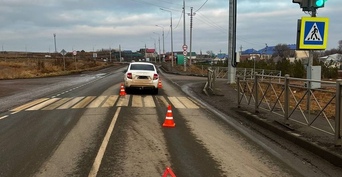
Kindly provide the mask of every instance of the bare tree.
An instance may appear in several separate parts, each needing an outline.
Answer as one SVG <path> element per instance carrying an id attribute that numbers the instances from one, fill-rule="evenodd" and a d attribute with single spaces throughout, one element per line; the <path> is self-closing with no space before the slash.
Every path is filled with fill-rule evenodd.
<path id="1" fill-rule="evenodd" d="M 339 43 L 338 48 L 338 52 L 341 53 L 342 51 L 342 40 L 339 40 L 338 45 Z"/>
<path id="2" fill-rule="evenodd" d="M 273 57 L 280 57 L 282 59 L 288 59 L 290 57 L 295 55 L 295 52 L 291 50 L 288 46 L 289 45 L 283 44 L 279 44 L 275 46 L 274 51 Z"/>

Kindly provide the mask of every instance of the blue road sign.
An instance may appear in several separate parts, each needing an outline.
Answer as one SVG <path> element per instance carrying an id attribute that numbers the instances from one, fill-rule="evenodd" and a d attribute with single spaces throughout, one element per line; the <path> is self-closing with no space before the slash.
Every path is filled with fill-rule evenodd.
<path id="1" fill-rule="evenodd" d="M 329 19 L 328 18 L 318 17 L 302 17 L 301 22 L 300 44 L 299 47 L 301 49 L 326 49 L 327 44 L 328 28 Z"/>

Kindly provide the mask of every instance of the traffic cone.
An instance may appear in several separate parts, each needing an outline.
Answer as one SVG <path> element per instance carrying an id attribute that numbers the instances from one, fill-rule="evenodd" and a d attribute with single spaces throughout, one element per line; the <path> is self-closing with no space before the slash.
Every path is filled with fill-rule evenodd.
<path id="1" fill-rule="evenodd" d="M 122 85 L 121 83 L 120 90 L 120 96 L 125 96 L 126 94 L 124 87 L 123 83 Z"/>
<path id="2" fill-rule="evenodd" d="M 171 107 L 171 105 L 169 105 L 168 108 L 166 115 L 165 122 L 164 120 L 163 127 L 168 127 L 172 128 L 176 126 L 175 125 L 173 118 Z"/>
<path id="3" fill-rule="evenodd" d="M 162 83 L 160 77 L 158 83 L 158 88 L 162 88 Z"/>
<path id="4" fill-rule="evenodd" d="M 172 171 L 170 167 L 167 167 L 164 172 L 162 176 L 162 177 L 166 177 L 170 175 L 172 176 L 170 177 L 176 177 L 176 176 L 173 171 Z"/>

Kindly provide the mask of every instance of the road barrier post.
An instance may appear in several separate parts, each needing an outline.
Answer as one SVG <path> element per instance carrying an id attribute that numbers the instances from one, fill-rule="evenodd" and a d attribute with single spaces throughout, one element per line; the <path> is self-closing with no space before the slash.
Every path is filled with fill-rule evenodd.
<path id="1" fill-rule="evenodd" d="M 284 95 L 284 118 L 285 123 L 287 123 L 289 119 L 289 75 L 287 74 L 285 75 L 284 92 L 285 92 Z"/>
<path id="2" fill-rule="evenodd" d="M 237 92 L 238 102 L 238 108 L 241 108 L 240 101 L 241 88 L 240 87 L 240 76 L 238 76 L 237 79 L 237 90 L 238 94 Z"/>
<path id="3" fill-rule="evenodd" d="M 336 82 L 336 92 L 335 103 L 336 101 L 335 108 L 335 144 L 336 146 L 340 146 L 342 145 L 341 134 L 341 130 L 342 124 L 341 119 L 342 113 L 341 115 L 342 103 L 342 98 L 341 100 L 342 92 L 341 94 L 342 88 L 341 90 L 342 84 L 342 79 L 338 79 Z"/>
<path id="4" fill-rule="evenodd" d="M 258 75 L 256 74 L 254 74 L 254 91 L 255 107 L 255 113 L 259 113 L 259 106 L 258 91 Z"/>

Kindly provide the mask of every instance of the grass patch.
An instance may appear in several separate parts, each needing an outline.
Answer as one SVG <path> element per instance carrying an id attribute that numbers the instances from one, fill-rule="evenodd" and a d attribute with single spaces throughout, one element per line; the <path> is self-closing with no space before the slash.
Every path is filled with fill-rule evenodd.
<path id="1" fill-rule="evenodd" d="M 15 79 L 30 78 L 45 77 L 63 75 L 82 72 L 82 71 L 97 70 L 109 66 L 109 64 L 105 62 L 96 61 L 90 60 L 77 60 L 79 61 L 71 60 L 66 60 L 65 63 L 63 61 L 54 59 L 10 59 L 5 60 L 0 60 L 0 79 Z"/>

